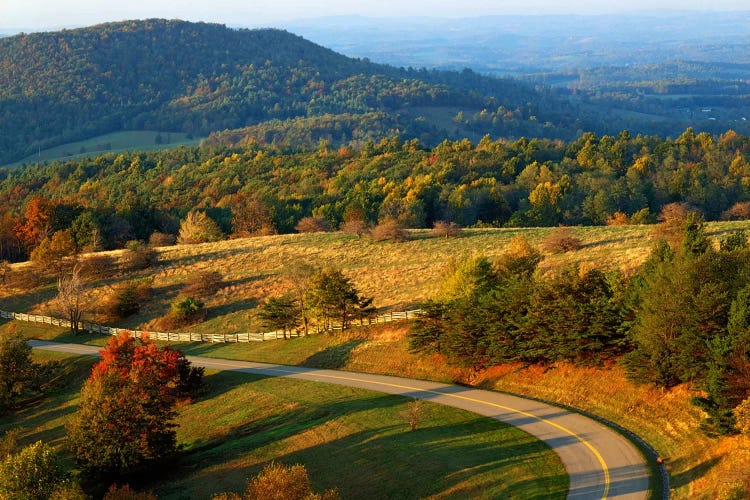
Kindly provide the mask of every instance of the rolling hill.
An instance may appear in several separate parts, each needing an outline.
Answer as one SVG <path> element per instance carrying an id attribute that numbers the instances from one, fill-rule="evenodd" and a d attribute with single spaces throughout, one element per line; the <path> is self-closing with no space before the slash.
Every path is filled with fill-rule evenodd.
<path id="1" fill-rule="evenodd" d="M 355 115 L 384 111 L 388 116 L 382 132 L 387 135 L 396 132 L 438 142 L 447 136 L 465 136 L 458 123 L 449 128 L 402 111 L 417 107 L 456 107 L 476 111 L 486 108 L 492 111 L 501 106 L 519 114 L 517 122 L 506 135 L 571 137 L 583 125 L 565 100 L 520 82 L 484 77 L 470 71 L 457 73 L 394 68 L 344 56 L 284 31 L 271 29 L 235 30 L 222 25 L 153 19 L 104 24 L 87 28 L 44 33 L 22 34 L 0 39 L 0 162 L 11 162 L 50 147 L 121 130 L 160 130 L 202 135 L 215 131 L 252 126 L 267 121 L 326 115 Z M 351 140 L 352 130 L 341 131 L 334 140 Z"/>

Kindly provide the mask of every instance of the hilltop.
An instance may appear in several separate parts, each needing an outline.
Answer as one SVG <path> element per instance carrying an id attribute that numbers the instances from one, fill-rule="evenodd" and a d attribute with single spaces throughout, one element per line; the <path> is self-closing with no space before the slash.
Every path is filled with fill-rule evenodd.
<path id="1" fill-rule="evenodd" d="M 87 28 L 11 36 L 0 39 L 0 162 L 9 162 L 50 147 L 121 130 L 164 130 L 204 136 L 214 131 L 252 126 L 266 121 L 315 116 L 383 112 L 388 116 L 371 132 L 376 139 L 393 132 L 436 141 L 463 133 L 450 119 L 460 109 L 475 110 L 505 108 L 518 115 L 508 134 L 572 136 L 581 125 L 566 103 L 520 82 L 483 77 L 468 70 L 460 73 L 406 70 L 346 57 L 290 33 L 277 29 L 233 30 L 222 25 L 155 19 L 103 24 Z M 366 134 L 357 122 L 349 128 L 338 129 L 331 139 L 345 142 Z M 423 107 L 441 109 L 441 113 L 407 112 Z"/>

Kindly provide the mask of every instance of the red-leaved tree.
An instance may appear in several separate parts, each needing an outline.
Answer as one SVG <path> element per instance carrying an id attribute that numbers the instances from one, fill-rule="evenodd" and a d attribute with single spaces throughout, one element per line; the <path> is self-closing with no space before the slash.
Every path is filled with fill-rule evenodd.
<path id="1" fill-rule="evenodd" d="M 182 353 L 169 347 L 159 348 L 146 336 L 140 339 L 130 337 L 126 331 L 111 339 L 101 354 L 103 359 L 96 364 L 82 389 L 79 411 L 67 429 L 69 446 L 79 466 L 87 474 L 119 477 L 170 456 L 176 451 L 175 406 L 178 400 L 187 396 L 201 384 L 203 368 L 193 368 Z"/>

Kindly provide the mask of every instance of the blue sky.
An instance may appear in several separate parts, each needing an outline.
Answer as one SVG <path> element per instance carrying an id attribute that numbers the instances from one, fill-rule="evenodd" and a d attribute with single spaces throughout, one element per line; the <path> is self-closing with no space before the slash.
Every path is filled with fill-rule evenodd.
<path id="1" fill-rule="evenodd" d="M 499 14 L 588 13 L 595 14 L 649 9 L 732 10 L 750 10 L 747 0 L 712 0 L 707 8 L 705 0 L 631 0 L 616 2 L 604 0 L 573 0 L 566 2 L 555 0 L 428 0 L 214 0 L 206 1 L 146 0 L 0 0 L 0 32 L 18 29 L 37 30 L 65 27 L 83 26 L 102 22 L 155 17 L 224 23 L 233 26 L 282 26 L 285 21 L 336 15 L 356 15 L 380 17 L 429 15 L 444 17 L 456 17 Z"/>

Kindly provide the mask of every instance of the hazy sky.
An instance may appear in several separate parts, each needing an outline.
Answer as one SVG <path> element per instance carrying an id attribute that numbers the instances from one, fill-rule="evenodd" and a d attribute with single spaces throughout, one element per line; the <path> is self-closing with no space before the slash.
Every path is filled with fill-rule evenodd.
<path id="1" fill-rule="evenodd" d="M 0 0 L 0 32 L 18 29 L 30 30 L 82 26 L 103 22 L 155 17 L 214 22 L 252 27 L 259 26 L 282 26 L 284 21 L 333 15 L 400 16 L 428 15 L 446 17 L 456 17 L 497 14 L 590 13 L 604 13 L 650 9 L 735 10 L 750 10 L 747 0 L 713 0 L 707 5 L 706 0 L 628 0 L 617 2 L 602 0 L 572 0 L 567 2 L 556 0 L 289 0 L 152 0 Z"/>

